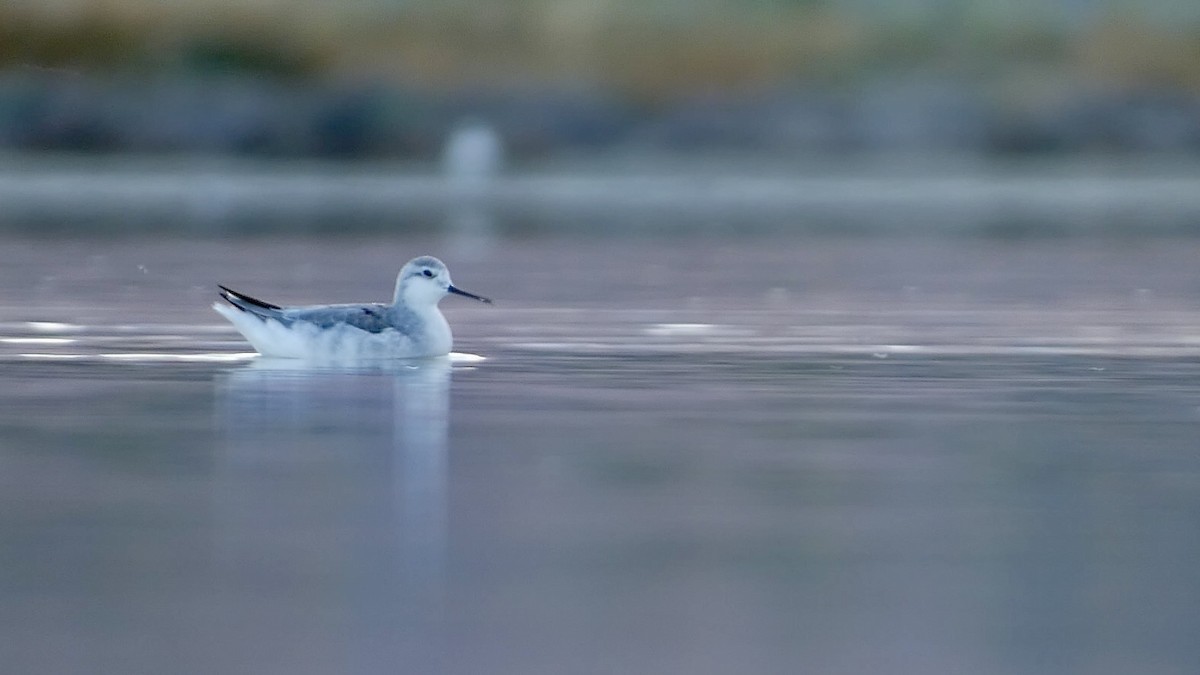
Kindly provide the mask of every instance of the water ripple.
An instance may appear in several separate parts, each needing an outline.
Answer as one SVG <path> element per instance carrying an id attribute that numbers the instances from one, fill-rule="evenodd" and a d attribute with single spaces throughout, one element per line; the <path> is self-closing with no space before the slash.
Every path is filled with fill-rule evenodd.
<path id="1" fill-rule="evenodd" d="M 634 354 L 664 355 L 729 354 L 873 356 L 877 358 L 912 356 L 1079 356 L 1200 357 L 1200 317 L 1188 313 L 1163 315 L 1142 312 L 996 311 L 925 312 L 879 311 L 862 313 L 721 311 L 722 322 L 704 321 L 712 316 L 700 311 L 660 311 L 600 310 L 588 312 L 514 309 L 503 314 L 473 315 L 456 327 L 460 349 L 455 363 L 460 366 L 482 361 L 485 355 L 512 352 L 561 355 Z M 220 324 L 180 324 L 128 323 L 105 325 L 34 321 L 0 322 L 0 360 L 44 361 L 63 360 L 141 363 L 172 362 L 238 363 L 256 356 L 236 332 Z"/>

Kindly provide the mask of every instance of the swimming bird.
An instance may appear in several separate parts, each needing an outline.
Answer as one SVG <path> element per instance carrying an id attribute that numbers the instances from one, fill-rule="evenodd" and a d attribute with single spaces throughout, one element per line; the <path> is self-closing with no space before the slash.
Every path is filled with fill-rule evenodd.
<path id="1" fill-rule="evenodd" d="M 492 300 L 454 287 L 445 264 L 433 256 L 420 256 L 406 263 L 399 272 L 392 303 L 346 304 L 281 307 L 219 285 L 220 296 L 230 304 L 214 303 L 213 308 L 229 320 L 262 356 L 323 360 L 347 360 L 394 358 L 414 358 L 447 355 L 452 348 L 452 333 L 437 305 L 446 294 L 455 294 L 490 304 Z"/>

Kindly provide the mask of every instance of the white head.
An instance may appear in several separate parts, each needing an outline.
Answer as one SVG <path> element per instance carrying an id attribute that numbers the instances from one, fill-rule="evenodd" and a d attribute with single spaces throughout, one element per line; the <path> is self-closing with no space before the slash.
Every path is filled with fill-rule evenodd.
<path id="1" fill-rule="evenodd" d="M 397 304 L 403 303 L 412 308 L 435 306 L 445 295 L 452 293 L 490 304 L 491 300 L 453 287 L 448 270 L 440 260 L 431 256 L 421 256 L 411 260 L 403 266 L 398 275 L 393 302 Z"/>

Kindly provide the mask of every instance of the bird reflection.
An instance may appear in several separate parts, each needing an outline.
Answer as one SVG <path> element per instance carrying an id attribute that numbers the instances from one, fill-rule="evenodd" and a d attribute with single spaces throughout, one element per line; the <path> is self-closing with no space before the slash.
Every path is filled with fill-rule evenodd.
<path id="1" fill-rule="evenodd" d="M 244 590 L 258 595 L 287 590 L 271 600 L 284 612 L 328 613 L 351 617 L 354 629 L 348 638 L 348 652 L 373 662 L 354 665 L 375 668 L 379 659 L 402 658 L 436 667 L 443 604 L 447 537 L 447 451 L 451 358 L 381 363 L 353 370 L 306 368 L 293 361 L 260 359 L 217 380 L 217 421 L 225 438 L 217 469 L 215 546 L 218 563 L 230 566 L 253 587 Z M 343 605 L 330 604 L 330 597 L 342 599 Z"/>

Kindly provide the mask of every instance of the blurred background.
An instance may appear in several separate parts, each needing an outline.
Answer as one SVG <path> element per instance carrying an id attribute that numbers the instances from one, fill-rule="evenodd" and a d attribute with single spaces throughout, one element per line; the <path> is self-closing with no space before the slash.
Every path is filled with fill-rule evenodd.
<path id="1" fill-rule="evenodd" d="M 1200 274 L 1200 1 L 1170 0 L 0 0 L 0 663 L 12 673 L 655 673 L 1194 674 L 1200 653 Z M 456 359 L 332 369 L 263 360 L 211 308 L 218 282 L 279 305 L 386 300 L 404 261 L 427 252 L 445 260 L 458 287 L 496 299 L 494 307 L 449 298 L 441 304 L 455 333 Z"/>
<path id="2" fill-rule="evenodd" d="M 1191 178 L 1200 142 L 1200 6 L 1183 0 L 1128 1 L 818 0 L 517 0 L 474 2 L 382 1 L 158 0 L 7 0 L 0 4 L 0 194 L 8 206 L 0 218 L 9 226 L 41 228 L 40 209 L 69 210 L 28 175 L 80 168 L 60 160 L 137 158 L 137 162 L 101 165 L 111 181 L 129 171 L 195 182 L 198 161 L 238 161 L 251 175 L 263 175 L 263 163 L 293 173 L 354 175 L 358 198 L 325 194 L 288 218 L 288 229 L 351 227 L 443 227 L 419 209 L 439 209 L 462 194 L 445 194 L 439 184 L 373 185 L 360 174 L 420 176 L 443 170 L 490 173 L 498 167 L 563 176 L 678 175 L 682 164 L 693 177 L 844 175 L 992 177 L 1017 161 L 1041 171 L 1170 175 Z M 154 212 L 157 202 L 143 190 L 123 194 L 115 210 L 103 208 L 118 186 L 108 184 L 84 210 L 110 227 L 213 229 L 213 219 L 239 230 L 273 226 L 248 197 L 208 176 L 206 207 Z M 504 216 L 521 207 L 525 228 L 565 199 L 580 207 L 614 202 L 707 204 L 717 196 L 692 184 L 645 185 L 630 196 L 620 184 L 578 186 L 509 184 L 483 194 Z M 760 207 L 812 205 L 798 194 L 813 185 L 724 183 L 721 196 Z M 1105 195 L 1110 184 L 1093 184 L 1112 208 L 1127 208 L 1134 195 Z M 553 229 L 577 223 L 581 210 L 553 213 Z M 178 201 L 188 201 L 169 185 L 154 184 Z M 530 192 L 547 198 L 534 206 Z"/>
<path id="3" fill-rule="evenodd" d="M 954 152 L 991 155 L 1195 153 L 1200 146 L 1200 6 L 1184 0 L 1127 1 L 825 0 L 515 0 L 476 2 L 385 1 L 157 0 L 6 0 L 0 8 L 0 142 L 11 151 L 230 155 L 246 157 L 433 160 L 456 122 L 473 115 L 485 120 L 503 137 L 515 161 L 584 153 L 728 151 L 785 157 L 892 151 Z"/>

